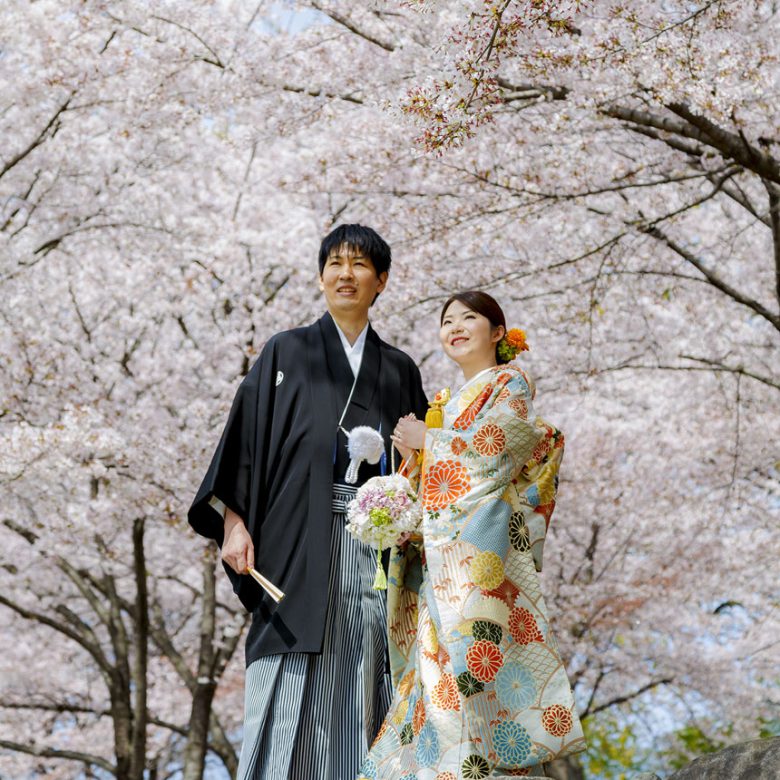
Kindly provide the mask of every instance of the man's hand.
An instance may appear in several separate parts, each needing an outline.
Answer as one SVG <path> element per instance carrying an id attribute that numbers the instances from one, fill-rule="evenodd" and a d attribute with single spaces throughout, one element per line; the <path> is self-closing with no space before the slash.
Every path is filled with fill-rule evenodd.
<path id="1" fill-rule="evenodd" d="M 231 510 L 226 508 L 224 524 L 225 531 L 222 549 L 222 559 L 235 571 L 240 574 L 246 574 L 249 567 L 254 568 L 254 548 L 252 540 L 241 517 Z"/>

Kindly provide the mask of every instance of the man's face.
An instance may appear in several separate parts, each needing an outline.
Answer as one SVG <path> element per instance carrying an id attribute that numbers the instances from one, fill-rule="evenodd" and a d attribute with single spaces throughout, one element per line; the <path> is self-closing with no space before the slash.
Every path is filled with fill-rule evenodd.
<path id="1" fill-rule="evenodd" d="M 328 309 L 331 313 L 360 314 L 366 315 L 376 295 L 385 288 L 388 272 L 378 275 L 372 261 L 361 252 L 347 245 L 343 245 L 331 252 L 324 266 L 319 282 L 320 290 L 324 293 Z"/>

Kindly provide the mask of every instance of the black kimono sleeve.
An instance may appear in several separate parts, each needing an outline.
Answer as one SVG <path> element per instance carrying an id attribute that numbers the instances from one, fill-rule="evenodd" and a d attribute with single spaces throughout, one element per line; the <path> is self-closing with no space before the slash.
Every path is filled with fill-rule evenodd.
<path id="1" fill-rule="evenodd" d="M 420 420 L 425 420 L 425 416 L 428 409 L 428 401 L 423 388 L 420 371 L 416 364 L 410 358 L 410 375 L 409 386 L 411 389 L 411 394 L 412 410 Z"/>
<path id="2" fill-rule="evenodd" d="M 224 521 L 218 511 L 209 504 L 213 495 L 242 518 L 249 528 L 253 523 L 257 507 L 253 506 L 253 483 L 258 477 L 258 465 L 264 461 L 262 430 L 273 407 L 273 350 L 270 341 L 237 390 L 224 430 L 209 467 L 188 513 L 188 521 L 196 532 L 223 545 Z"/>

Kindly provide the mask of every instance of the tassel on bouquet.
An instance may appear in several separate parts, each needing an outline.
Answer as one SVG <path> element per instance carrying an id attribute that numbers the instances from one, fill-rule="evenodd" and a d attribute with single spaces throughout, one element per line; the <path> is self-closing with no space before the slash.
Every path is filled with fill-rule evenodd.
<path id="1" fill-rule="evenodd" d="M 382 551 L 392 546 L 402 534 L 409 534 L 418 530 L 422 517 L 422 508 L 408 480 L 400 474 L 392 474 L 388 476 L 373 477 L 358 489 L 356 496 L 348 505 L 347 514 L 348 521 L 347 528 L 354 538 L 375 548 L 377 552 L 377 569 L 373 587 L 377 589 L 387 589 L 387 582 L 381 560 Z"/>

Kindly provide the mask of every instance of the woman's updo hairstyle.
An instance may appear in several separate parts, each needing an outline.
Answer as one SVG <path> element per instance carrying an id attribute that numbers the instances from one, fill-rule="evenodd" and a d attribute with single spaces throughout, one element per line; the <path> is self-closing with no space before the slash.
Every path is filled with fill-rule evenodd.
<path id="1" fill-rule="evenodd" d="M 500 306 L 494 298 L 485 292 L 474 290 L 453 294 L 446 302 L 441 310 L 440 325 L 442 324 L 446 312 L 452 303 L 458 301 L 472 311 L 486 317 L 493 328 L 502 327 L 506 336 L 507 330 L 505 316 Z M 498 364 L 504 364 L 510 361 L 501 358 L 498 352 L 498 341 L 496 347 L 496 360 Z"/>

